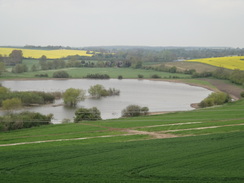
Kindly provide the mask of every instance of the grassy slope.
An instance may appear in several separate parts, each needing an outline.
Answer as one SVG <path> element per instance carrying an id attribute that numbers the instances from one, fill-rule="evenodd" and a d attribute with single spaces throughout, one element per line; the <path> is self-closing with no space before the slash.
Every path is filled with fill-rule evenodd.
<path id="1" fill-rule="evenodd" d="M 113 135 L 128 134 L 122 130 L 130 128 L 141 131 L 157 132 L 162 133 L 173 133 L 181 135 L 188 134 L 200 134 L 219 133 L 237 131 L 243 131 L 243 126 L 232 126 L 238 124 L 243 124 L 244 118 L 243 107 L 244 109 L 244 100 L 235 102 L 222 106 L 206 109 L 197 110 L 185 112 L 179 112 L 160 115 L 131 118 L 129 118 L 108 120 L 91 122 L 86 122 L 69 124 L 53 125 L 49 125 L 36 128 L 18 130 L 9 132 L 0 133 L 0 144 L 6 144 L 13 143 L 37 141 L 61 139 L 67 139 L 87 137 L 94 137 L 106 135 Z M 214 129 L 195 129 L 193 128 L 208 127 L 212 127 L 215 126 L 222 126 Z M 168 131 L 169 130 L 179 130 L 174 132 Z M 145 136 L 141 136 L 141 138 L 145 138 Z M 223 126 L 225 125 L 232 125 L 230 126 Z M 189 122 L 195 122 L 192 124 Z M 160 126 L 154 126 L 156 125 L 162 125 Z"/>
<path id="2" fill-rule="evenodd" d="M 239 128 L 225 130 L 213 129 L 205 133 L 201 133 L 201 130 L 189 130 L 189 132 L 198 131 L 197 135 L 202 134 L 211 134 L 209 135 L 182 137 L 168 139 L 146 140 L 140 141 L 148 137 L 144 135 L 119 136 L 107 138 L 95 138 L 84 140 L 80 140 L 53 142 L 2 147 L 0 147 L 0 180 L 3 182 L 71 182 L 182 182 L 188 183 L 189 182 L 234 182 L 238 183 L 244 181 L 243 171 L 244 171 L 243 161 L 244 141 L 243 128 Z M 19 130 L 0 134 L 1 143 L 25 142 L 35 140 L 39 140 L 81 137 L 86 136 L 96 136 L 108 134 L 122 134 L 114 129 L 133 127 L 138 130 L 144 130 L 140 127 L 154 125 L 169 125 L 173 123 L 186 123 L 184 125 L 169 126 L 162 130 L 183 129 L 189 129 L 204 125 L 205 126 L 243 123 L 244 114 L 243 112 L 244 100 L 214 108 L 185 112 L 135 118 L 92 122 L 85 122 L 77 124 L 71 124 L 44 126 L 30 129 Z M 157 132 L 160 127 L 144 128 L 147 130 Z M 202 124 L 187 124 L 187 122 L 205 122 Z"/>
<path id="3" fill-rule="evenodd" d="M 64 142 L 18 146 L 1 148 L 0 155 L 0 180 L 3 182 L 33 182 L 37 183 L 42 182 L 137 182 L 212 182 L 244 182 L 243 171 L 244 171 L 243 162 L 243 153 L 244 149 L 243 142 L 244 137 L 243 133 L 232 133 L 204 136 L 152 140 L 146 141 L 124 142 L 117 143 L 115 138 L 113 142 L 94 141 L 84 145 L 84 141 Z"/>

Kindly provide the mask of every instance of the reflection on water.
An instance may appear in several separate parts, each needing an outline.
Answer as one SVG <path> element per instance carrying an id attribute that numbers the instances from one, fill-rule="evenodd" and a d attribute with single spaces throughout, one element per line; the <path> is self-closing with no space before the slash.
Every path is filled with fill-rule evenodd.
<path id="1" fill-rule="evenodd" d="M 75 110 L 80 107 L 85 107 L 87 108 L 96 107 L 101 111 L 101 115 L 103 119 L 119 118 L 123 109 L 129 105 L 134 104 L 141 106 L 145 106 L 149 108 L 150 112 L 165 111 L 174 111 L 191 110 L 190 104 L 199 102 L 210 94 L 211 91 L 200 87 L 196 87 L 185 84 L 159 81 L 128 79 L 119 80 L 115 79 L 105 80 L 75 79 L 70 79 L 66 80 L 21 80 L 1 81 L 2 85 L 14 91 L 44 91 L 49 92 L 60 91 L 62 92 L 69 88 L 79 88 L 88 91 L 91 85 L 100 84 L 108 88 L 120 89 L 120 96 L 105 97 L 100 99 L 91 99 L 89 98 L 79 103 L 76 108 L 68 108 L 64 106 L 57 105 L 55 108 L 53 105 L 38 106 L 40 107 L 25 108 L 24 110 L 39 112 L 45 114 L 53 113 L 55 118 L 52 122 L 57 123 L 62 122 L 62 119 L 69 119 L 73 120 Z M 54 104 L 62 104 L 63 100 L 57 100 Z"/>

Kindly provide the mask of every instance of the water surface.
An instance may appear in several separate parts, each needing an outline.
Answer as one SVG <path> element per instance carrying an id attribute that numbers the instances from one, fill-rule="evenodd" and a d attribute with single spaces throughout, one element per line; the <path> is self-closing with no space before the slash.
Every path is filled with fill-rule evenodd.
<path id="1" fill-rule="evenodd" d="M 183 111 L 192 109 L 191 103 L 198 103 L 212 92 L 200 87 L 192 86 L 185 84 L 161 81 L 126 79 L 120 80 L 116 79 L 102 80 L 78 79 L 69 79 L 65 80 L 17 80 L 1 81 L 2 85 L 14 91 L 38 91 L 53 92 L 58 91 L 63 92 L 69 88 L 77 88 L 87 90 L 92 86 L 96 84 L 102 84 L 106 89 L 111 88 L 120 89 L 120 96 L 105 97 L 100 99 L 87 99 L 79 103 L 76 108 L 70 108 L 63 106 L 54 107 L 49 105 L 27 108 L 25 110 L 38 112 L 45 114 L 54 113 L 54 123 L 60 123 L 64 118 L 73 120 L 75 110 L 80 107 L 85 107 L 87 108 L 96 107 L 101 111 L 101 115 L 103 119 L 119 118 L 123 109 L 129 105 L 134 104 L 143 107 L 145 106 L 149 108 L 150 112 L 167 111 Z M 64 102 L 61 100 L 57 100 L 54 104 L 60 104 Z"/>

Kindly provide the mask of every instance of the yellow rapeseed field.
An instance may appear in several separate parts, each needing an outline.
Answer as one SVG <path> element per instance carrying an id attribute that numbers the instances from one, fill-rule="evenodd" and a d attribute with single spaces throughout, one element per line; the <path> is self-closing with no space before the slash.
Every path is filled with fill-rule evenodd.
<path id="1" fill-rule="evenodd" d="M 244 70 L 244 56 L 230 56 L 228 57 L 223 57 L 207 58 L 201 59 L 189 60 L 186 61 L 190 62 L 198 62 L 207 64 L 219 67 L 221 67 L 233 70 L 235 69 Z"/>
<path id="2" fill-rule="evenodd" d="M 50 59 L 55 59 L 65 57 L 72 55 L 88 56 L 92 56 L 92 54 L 86 54 L 86 51 L 82 50 L 67 50 L 63 49 L 55 50 L 40 50 L 28 49 L 10 48 L 0 48 L 0 55 L 4 56 L 6 55 L 8 56 L 12 51 L 13 50 L 22 50 L 24 58 L 34 58 L 38 59 L 39 58 L 43 55 Z"/>

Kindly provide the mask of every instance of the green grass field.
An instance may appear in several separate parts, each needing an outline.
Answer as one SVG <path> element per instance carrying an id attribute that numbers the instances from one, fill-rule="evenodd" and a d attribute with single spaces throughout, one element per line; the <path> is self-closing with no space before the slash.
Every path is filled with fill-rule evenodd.
<path id="1" fill-rule="evenodd" d="M 86 76 L 88 74 L 92 74 L 96 73 L 101 74 L 107 74 L 112 78 L 118 78 L 119 75 L 123 76 L 123 78 L 138 78 L 138 74 L 142 74 L 145 78 L 151 78 L 151 77 L 154 73 L 163 78 L 170 78 L 174 77 L 185 78 L 190 78 L 190 76 L 189 75 L 181 74 L 175 74 L 150 70 L 137 69 L 127 68 L 65 68 L 63 69 L 59 69 L 65 71 L 69 73 L 69 75 L 73 78 L 82 78 Z M 48 70 L 44 71 L 28 72 L 18 74 L 7 72 L 3 73 L 1 77 L 3 79 L 12 79 L 19 78 L 17 79 L 24 78 L 36 78 L 35 75 L 38 74 L 48 74 L 49 78 L 52 78 L 54 72 L 59 71 L 57 70 Z"/>
<path id="2" fill-rule="evenodd" d="M 187 183 L 191 182 L 216 183 L 228 182 L 239 183 L 244 182 L 244 160 L 243 156 L 244 146 L 244 100 L 238 101 L 215 107 L 184 112 L 178 112 L 149 116 L 116 119 L 77 123 L 55 125 L 51 125 L 0 133 L 0 182 L 33 182 L 37 183 L 52 182 L 56 183 L 69 182 L 164 182 Z"/>
<path id="3" fill-rule="evenodd" d="M 174 77 L 181 78 L 190 78 L 190 76 L 188 75 L 176 73 L 169 73 L 150 70 L 141 69 L 125 68 L 90 68 L 86 67 L 80 68 L 66 68 L 55 70 L 43 70 L 39 71 L 31 72 L 31 68 L 35 63 L 35 65 L 39 65 L 39 61 L 34 59 L 24 59 L 22 64 L 26 64 L 29 69 L 29 72 L 22 73 L 16 74 L 11 72 L 13 68 L 9 67 L 6 68 L 8 72 L 6 72 L 2 73 L 1 78 L 2 79 L 7 79 L 36 78 L 38 78 L 34 76 L 37 74 L 48 74 L 49 78 L 52 78 L 54 72 L 58 71 L 59 70 L 63 70 L 69 73 L 69 75 L 73 78 L 82 78 L 86 76 L 88 74 L 96 74 L 94 73 L 103 74 L 107 74 L 112 78 L 118 78 L 119 75 L 123 76 L 123 78 L 134 78 L 132 79 L 138 78 L 139 73 L 140 74 L 144 76 L 144 78 L 151 78 L 152 75 L 156 74 L 162 78 L 176 78 Z"/>

